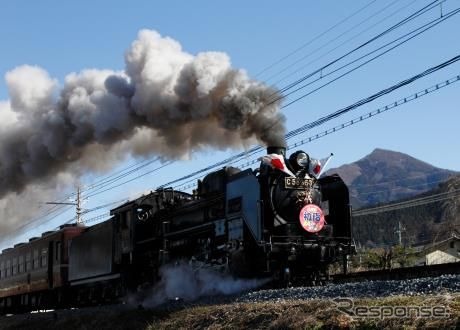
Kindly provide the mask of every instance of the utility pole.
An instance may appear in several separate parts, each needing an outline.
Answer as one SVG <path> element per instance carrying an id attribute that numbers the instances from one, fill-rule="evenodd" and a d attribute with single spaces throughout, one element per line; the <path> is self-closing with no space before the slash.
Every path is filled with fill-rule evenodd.
<path id="1" fill-rule="evenodd" d="M 394 232 L 398 234 L 399 241 L 399 245 L 402 246 L 402 231 L 403 233 L 406 229 L 402 225 L 400 220 L 398 223 L 398 229 Z"/>
<path id="2" fill-rule="evenodd" d="M 81 189 L 79 185 L 77 188 L 76 208 L 76 221 L 77 225 L 83 225 L 82 213 L 81 200 Z"/>
<path id="3" fill-rule="evenodd" d="M 48 202 L 45 204 L 60 205 L 71 205 L 76 207 L 76 223 L 79 227 L 80 226 L 84 224 L 84 221 L 82 217 L 83 211 L 82 207 L 81 188 L 79 185 L 77 188 L 77 195 L 75 201 L 71 202 Z"/>

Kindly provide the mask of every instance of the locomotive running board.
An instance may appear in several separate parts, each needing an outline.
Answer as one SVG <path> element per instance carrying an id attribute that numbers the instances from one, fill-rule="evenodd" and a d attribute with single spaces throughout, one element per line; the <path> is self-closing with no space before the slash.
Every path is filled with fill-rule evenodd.
<path id="1" fill-rule="evenodd" d="M 212 222 L 210 223 L 208 223 L 197 226 L 192 227 L 177 231 L 166 233 L 168 234 L 164 234 L 164 237 L 167 238 L 173 237 L 179 235 L 196 232 L 204 232 L 215 229 L 214 228 L 214 223 Z"/>
<path id="2" fill-rule="evenodd" d="M 70 283 L 71 286 L 77 286 L 75 285 L 85 284 L 97 281 L 105 281 L 120 278 L 120 274 L 118 272 L 117 274 L 113 274 L 104 276 L 99 276 L 87 279 L 75 281 Z"/>

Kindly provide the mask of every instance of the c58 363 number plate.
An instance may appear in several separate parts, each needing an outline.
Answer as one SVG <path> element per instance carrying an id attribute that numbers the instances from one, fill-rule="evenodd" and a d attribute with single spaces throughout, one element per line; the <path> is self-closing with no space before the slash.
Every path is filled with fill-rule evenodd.
<path id="1" fill-rule="evenodd" d="M 302 190 L 311 189 L 313 185 L 313 180 L 309 178 L 303 178 L 285 177 L 285 189 L 297 189 Z"/>

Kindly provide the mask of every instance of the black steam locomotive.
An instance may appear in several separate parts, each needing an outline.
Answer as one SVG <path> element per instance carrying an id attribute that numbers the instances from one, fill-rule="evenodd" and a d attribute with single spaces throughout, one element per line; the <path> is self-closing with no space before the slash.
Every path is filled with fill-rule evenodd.
<path id="1" fill-rule="evenodd" d="M 291 283 L 297 280 L 314 282 L 326 278 L 329 264 L 342 260 L 353 251 L 348 190 L 338 174 L 317 178 L 315 164 L 305 152 L 297 151 L 286 160 L 284 148 L 269 147 L 267 156 L 263 157 L 260 167 L 255 170 L 227 167 L 209 174 L 198 182 L 198 188 L 191 194 L 171 189 L 159 189 L 111 210 L 112 218 L 92 227 L 62 226 L 59 231 L 44 233 L 41 237 L 5 250 L 0 255 L 0 311 L 5 312 L 113 301 L 134 290 L 139 290 L 158 281 L 160 267 L 183 259 L 197 267 L 207 267 L 244 277 L 271 276 L 279 283 Z"/>

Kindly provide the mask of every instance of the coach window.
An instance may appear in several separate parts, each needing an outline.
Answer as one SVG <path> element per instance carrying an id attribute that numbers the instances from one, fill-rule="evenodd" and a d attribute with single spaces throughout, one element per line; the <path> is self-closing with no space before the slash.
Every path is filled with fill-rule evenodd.
<path id="1" fill-rule="evenodd" d="M 4 264 L 3 260 L 0 264 L 0 280 L 2 277 L 3 279 L 5 274 L 4 269 Z"/>
<path id="2" fill-rule="evenodd" d="M 20 256 L 19 257 L 19 271 L 20 275 L 22 273 L 24 273 L 25 264 L 24 263 L 24 256 L 22 255 Z"/>
<path id="3" fill-rule="evenodd" d="M 41 267 L 43 267 L 47 266 L 47 248 L 43 248 L 41 252 Z"/>
<path id="4" fill-rule="evenodd" d="M 120 214 L 121 220 L 121 225 L 122 229 L 127 229 L 129 228 L 127 216 L 127 212 L 124 212 Z"/>
<path id="5" fill-rule="evenodd" d="M 25 271 L 27 272 L 31 270 L 32 269 L 31 267 L 32 265 L 31 258 L 32 260 L 31 256 L 31 252 L 29 252 L 26 254 Z"/>
<path id="6" fill-rule="evenodd" d="M 34 250 L 33 253 L 33 269 L 37 269 L 39 266 L 39 254 L 38 250 Z"/>
<path id="7" fill-rule="evenodd" d="M 55 243 L 55 259 L 56 261 L 60 261 L 61 255 L 60 257 L 61 251 L 61 242 L 59 241 Z"/>
<path id="8" fill-rule="evenodd" d="M 15 256 L 13 259 L 12 272 L 12 274 L 13 276 L 17 274 L 18 266 L 18 260 Z"/>
<path id="9" fill-rule="evenodd" d="M 11 275 L 11 261 L 9 260 L 7 260 L 6 265 L 6 277 L 12 276 Z"/>

